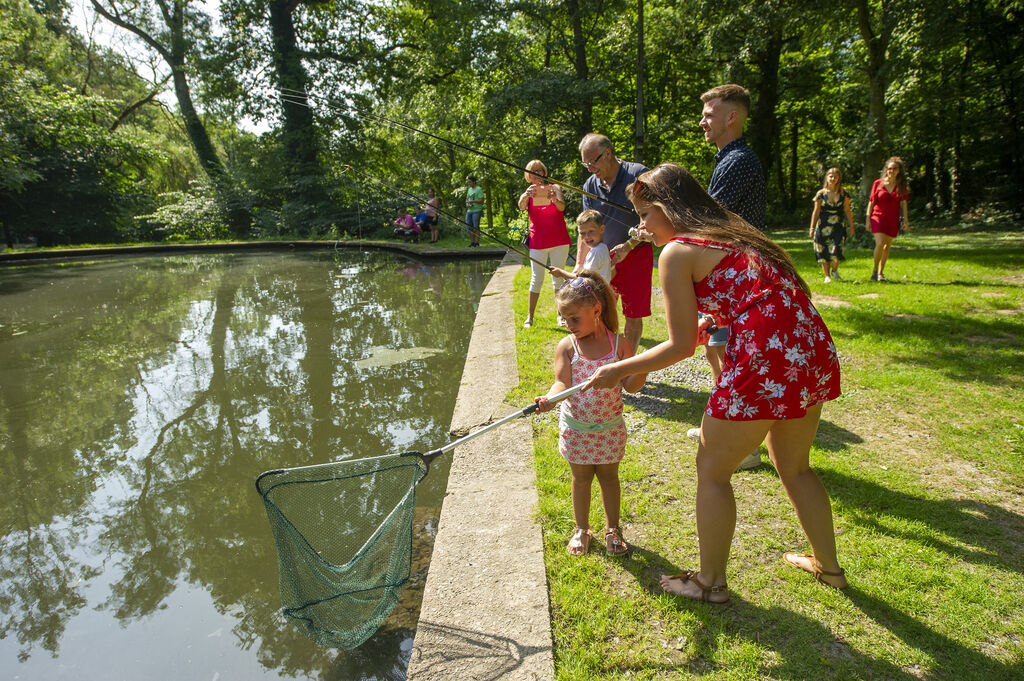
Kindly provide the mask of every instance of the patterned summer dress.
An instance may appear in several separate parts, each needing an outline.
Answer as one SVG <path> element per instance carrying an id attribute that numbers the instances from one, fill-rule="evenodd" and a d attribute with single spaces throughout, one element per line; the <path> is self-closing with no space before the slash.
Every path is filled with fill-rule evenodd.
<path id="1" fill-rule="evenodd" d="M 814 233 L 814 242 L 815 256 L 817 261 L 845 260 L 843 252 L 843 243 L 847 232 L 845 222 L 845 201 L 849 196 L 845 189 L 841 190 L 837 202 L 833 203 L 829 201 L 829 191 L 823 187 L 814 197 L 814 201 L 818 203 L 820 207 L 819 217 Z"/>
<path id="2" fill-rule="evenodd" d="M 759 258 L 755 270 L 748 255 L 734 246 L 700 239 L 676 237 L 673 241 L 726 251 L 726 255 L 704 279 L 694 284 L 698 308 L 713 316 L 719 327 L 729 326 L 729 335 L 722 374 L 713 389 L 705 413 L 716 418 L 735 421 L 792 419 L 804 416 L 808 407 L 837 398 L 840 393 L 840 374 L 836 349 L 825 324 L 807 296 L 792 277 L 781 272 L 772 264 Z"/>
<path id="3" fill-rule="evenodd" d="M 621 460 L 625 452 L 626 430 L 622 414 L 622 386 L 611 389 L 595 389 L 576 393 L 564 401 L 561 406 L 559 450 L 565 459 L 573 464 L 590 465 L 615 463 Z M 575 338 L 571 337 L 574 349 L 571 365 L 571 375 L 572 385 L 578 385 L 587 381 L 598 368 L 617 361 L 618 336 L 614 336 L 606 329 L 612 349 L 610 353 L 598 359 L 588 359 L 581 354 Z"/>

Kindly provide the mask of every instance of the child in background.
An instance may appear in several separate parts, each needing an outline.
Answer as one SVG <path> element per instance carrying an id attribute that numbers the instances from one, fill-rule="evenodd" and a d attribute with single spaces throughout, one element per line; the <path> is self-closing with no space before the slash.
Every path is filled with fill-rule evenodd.
<path id="1" fill-rule="evenodd" d="M 581 270 L 591 270 L 599 273 L 606 282 L 610 282 L 614 275 L 614 269 L 607 246 L 603 242 L 603 236 L 604 226 L 602 216 L 597 210 L 588 209 L 579 214 L 576 220 L 579 239 L 590 248 L 583 263 L 577 263 L 576 267 L 572 273 L 556 267 L 549 268 L 552 276 L 567 279 L 574 278 Z"/>
<path id="2" fill-rule="evenodd" d="M 405 210 L 399 209 L 393 223 L 396 227 L 394 231 L 394 236 L 400 238 L 408 238 L 416 242 L 421 232 L 419 227 L 412 214 Z"/>
<path id="3" fill-rule="evenodd" d="M 560 424 L 559 450 L 569 463 L 572 477 L 571 492 L 576 527 L 566 549 L 570 555 L 579 556 L 587 552 L 593 535 L 589 523 L 592 480 L 596 476 L 599 482 L 606 523 L 604 535 L 607 554 L 615 556 L 624 555 L 629 548 L 622 535 L 619 525 L 621 491 L 617 468 L 625 452 L 626 431 L 622 413 L 622 389 L 632 392 L 639 390 L 646 380 L 646 374 L 633 374 L 614 387 L 577 393 L 562 402 Z M 546 396 L 536 398 L 540 413 L 552 409 L 548 397 L 586 381 L 598 368 L 632 356 L 633 350 L 628 341 L 618 334 L 618 316 L 611 287 L 596 271 L 584 270 L 554 293 L 558 314 L 565 319 L 570 333 L 558 344 L 553 364 L 555 380 Z"/>

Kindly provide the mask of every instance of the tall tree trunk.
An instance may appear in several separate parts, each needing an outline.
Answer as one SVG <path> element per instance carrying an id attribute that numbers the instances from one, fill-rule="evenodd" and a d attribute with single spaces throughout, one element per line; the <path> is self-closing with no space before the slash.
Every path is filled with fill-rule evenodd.
<path id="1" fill-rule="evenodd" d="M 307 97 L 308 76 L 302 62 L 302 54 L 298 46 L 292 13 L 296 7 L 292 0 L 274 0 L 269 4 L 270 16 L 270 29 L 273 47 L 272 60 L 278 85 L 281 89 L 282 121 L 282 141 L 285 149 L 287 185 L 290 200 L 296 201 L 302 210 L 294 227 L 304 231 L 310 229 L 311 222 L 305 214 L 315 210 L 316 205 L 326 200 L 322 182 L 323 174 L 320 163 L 319 148 L 312 114 Z"/>
<path id="2" fill-rule="evenodd" d="M 645 118 L 644 109 L 644 84 L 645 66 L 644 25 L 643 21 L 644 11 L 644 0 L 637 0 L 637 60 L 635 128 L 634 161 L 638 163 L 643 163 Z"/>
<path id="3" fill-rule="evenodd" d="M 779 66 L 783 42 L 781 35 L 777 30 L 773 30 L 772 35 L 768 38 L 762 51 L 755 55 L 754 61 L 758 67 L 759 76 L 751 116 L 753 120 L 748 133 L 750 144 L 762 163 L 766 184 L 771 177 L 771 172 L 776 161 L 776 152 L 778 146 L 779 126 L 776 112 L 779 96 Z"/>
<path id="4" fill-rule="evenodd" d="M 573 37 L 574 68 L 577 81 L 584 83 L 589 80 L 589 70 L 586 53 L 586 42 L 578 0 L 566 0 L 565 5 L 572 29 Z M 581 104 L 578 135 L 581 139 L 583 135 L 593 131 L 593 95 L 588 91 L 584 95 Z"/>
<path id="5" fill-rule="evenodd" d="M 161 42 L 138 23 L 132 23 L 130 9 L 118 7 L 115 0 L 109 0 L 110 9 L 99 0 L 90 0 L 96 12 L 112 23 L 132 33 L 158 53 L 170 69 L 175 94 L 186 133 L 202 167 L 218 192 L 222 201 L 228 208 L 228 219 L 236 235 L 244 234 L 248 229 L 250 222 L 249 212 L 232 199 L 226 171 L 194 106 L 185 66 L 191 44 L 186 38 L 185 2 L 181 0 L 156 0 L 166 29 L 167 43 Z"/>
<path id="6" fill-rule="evenodd" d="M 869 105 L 867 125 L 867 151 L 864 157 L 860 187 L 862 197 L 867 198 L 872 183 L 877 176 L 886 158 L 887 127 L 887 113 L 885 99 L 888 83 L 887 53 L 891 36 L 890 19 L 883 1 L 877 22 L 878 31 L 872 26 L 871 13 L 867 0 L 855 0 L 859 29 L 867 49 L 868 57 L 865 65 L 869 83 Z M 866 206 L 866 200 L 858 203 Z"/>
<path id="7" fill-rule="evenodd" d="M 797 190 L 798 158 L 799 130 L 799 120 L 795 115 L 791 121 L 790 142 L 790 161 L 789 184 L 789 209 L 794 208 L 798 199 Z"/>

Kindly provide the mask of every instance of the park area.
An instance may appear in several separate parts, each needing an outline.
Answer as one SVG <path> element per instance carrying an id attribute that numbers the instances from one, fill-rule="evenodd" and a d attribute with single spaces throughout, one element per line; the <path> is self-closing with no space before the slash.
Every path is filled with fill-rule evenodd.
<path id="1" fill-rule="evenodd" d="M 559 454 L 557 416 L 534 420 L 535 450 L 558 679 L 950 679 L 983 681 L 1024 678 L 1024 268 L 1024 239 L 1019 230 L 921 229 L 896 240 L 889 283 L 870 283 L 871 251 L 853 250 L 843 268 L 845 281 L 822 284 L 803 231 L 774 233 L 811 284 L 815 302 L 834 338 L 841 357 L 843 395 L 825 406 L 810 460 L 832 498 L 840 560 L 851 585 L 843 592 L 827 588 L 782 561 L 782 552 L 809 549 L 768 457 L 759 468 L 734 475 L 738 515 L 728 574 L 733 606 L 724 610 L 662 593 L 658 576 L 697 567 L 694 454 L 697 446 L 684 432 L 699 423 L 712 381 L 707 362 L 699 355 L 651 375 L 641 392 L 624 397 L 629 438 L 620 471 L 623 489 L 623 533 L 634 548 L 627 558 L 607 557 L 599 540 L 582 559 L 566 555 L 565 545 L 573 529 L 568 467 Z M 536 325 L 517 331 L 521 382 L 516 403 L 548 391 L 554 346 L 564 333 L 555 323 L 550 287 L 544 287 Z M 654 315 L 646 322 L 642 346 L 649 347 L 665 338 L 664 320 L 656 288 Z M 527 270 L 517 280 L 516 319 L 525 316 Z M 596 483 L 590 521 L 595 529 L 603 526 Z"/>

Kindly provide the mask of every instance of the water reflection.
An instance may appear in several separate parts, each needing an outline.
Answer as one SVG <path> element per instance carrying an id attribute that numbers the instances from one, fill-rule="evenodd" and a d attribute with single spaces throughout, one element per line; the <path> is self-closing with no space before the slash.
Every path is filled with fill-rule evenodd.
<path id="1" fill-rule="evenodd" d="M 169 678 L 256 678 L 403 679 L 446 474 L 446 458 L 437 461 L 419 491 L 413 581 L 390 620 L 374 638 L 353 652 L 318 649 L 280 616 L 274 543 L 253 480 L 263 470 L 444 445 L 476 303 L 493 263 L 412 264 L 373 254 L 175 256 L 0 271 L 0 586 L 0 676 L 50 679 Z M 405 360 L 381 349 L 414 349 Z"/>

